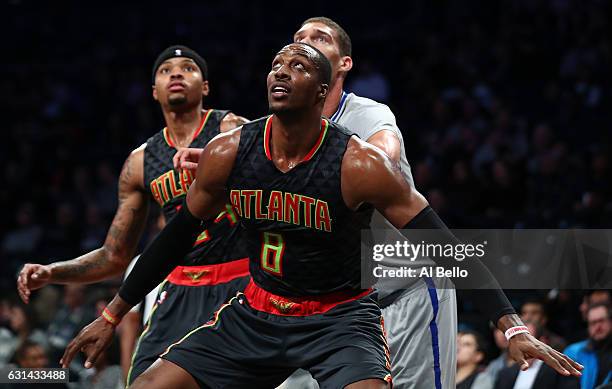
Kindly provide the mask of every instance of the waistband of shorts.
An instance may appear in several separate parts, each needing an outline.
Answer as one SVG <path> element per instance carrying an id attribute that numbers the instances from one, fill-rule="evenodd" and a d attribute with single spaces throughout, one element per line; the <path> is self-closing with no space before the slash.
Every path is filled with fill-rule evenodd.
<path id="1" fill-rule="evenodd" d="M 172 284 L 187 286 L 216 285 L 229 282 L 237 278 L 244 277 L 249 275 L 249 258 L 243 258 L 238 260 L 213 265 L 193 266 L 178 266 L 165 278 Z"/>
<path id="2" fill-rule="evenodd" d="M 372 292 L 372 289 L 362 290 L 355 290 L 338 292 L 317 296 L 294 297 L 280 296 L 267 291 L 260 287 L 251 279 L 244 291 L 244 295 L 252 308 L 256 310 L 277 315 L 286 316 L 306 316 L 324 313 L 341 304 L 354 301 L 367 295 Z"/>

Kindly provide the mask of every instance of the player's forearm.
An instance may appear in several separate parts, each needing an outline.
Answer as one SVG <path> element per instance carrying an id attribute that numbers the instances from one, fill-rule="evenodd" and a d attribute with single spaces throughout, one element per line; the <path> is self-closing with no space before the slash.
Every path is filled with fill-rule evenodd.
<path id="1" fill-rule="evenodd" d="M 107 305 L 106 310 L 112 315 L 113 319 L 117 319 L 119 323 L 123 317 L 132 309 L 135 304 L 131 304 L 123 299 L 117 294 L 109 304 Z"/>
<path id="2" fill-rule="evenodd" d="M 50 265 L 51 274 L 50 279 L 51 283 L 65 284 L 72 283 L 94 283 L 118 276 L 124 272 L 128 264 L 128 261 L 115 258 L 110 254 L 107 248 L 101 247 L 77 258 L 71 260 L 56 262 Z"/>
<path id="3" fill-rule="evenodd" d="M 139 258 L 119 291 L 119 295 L 125 301 L 134 305 L 143 300 L 146 295 L 157 286 L 191 249 L 197 236 L 201 231 L 201 220 L 192 215 L 185 202 L 180 210 L 167 224 L 164 228 L 145 250 Z"/>
<path id="4" fill-rule="evenodd" d="M 497 324 L 497 328 L 503 332 L 510 328 L 518 326 L 523 326 L 524 324 L 523 322 L 517 314 L 508 314 L 503 316 L 498 320 Z"/>
<path id="5" fill-rule="evenodd" d="M 473 300 L 479 310 L 485 314 L 494 324 L 499 326 L 501 318 L 507 318 L 504 323 L 508 324 L 516 316 L 513 308 L 496 279 L 481 260 L 473 258 L 468 261 L 463 261 L 462 268 L 468 271 L 470 277 L 463 278 L 461 277 L 453 278 L 453 281 L 458 288 L 466 290 L 473 296 Z M 456 245 L 461 243 L 445 225 L 432 208 L 427 206 L 403 228 L 408 229 L 436 229 L 440 231 L 435 234 L 428 234 L 435 243 Z M 437 256 L 435 252 L 429 257 L 438 265 L 452 271 L 456 263 L 441 255 Z"/>

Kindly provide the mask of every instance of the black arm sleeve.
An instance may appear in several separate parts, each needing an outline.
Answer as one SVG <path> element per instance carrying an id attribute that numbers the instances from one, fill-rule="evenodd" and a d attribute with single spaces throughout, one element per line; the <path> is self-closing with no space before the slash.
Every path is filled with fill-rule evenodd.
<path id="1" fill-rule="evenodd" d="M 455 284 L 458 288 L 466 290 L 470 295 L 480 311 L 485 314 L 496 326 L 498 321 L 503 315 L 516 313 L 497 281 L 482 261 L 476 258 L 471 258 L 463 262 L 461 267 L 469 272 L 469 277 L 465 278 L 457 277 L 452 279 Z M 435 235 L 436 242 L 430 243 L 450 244 L 454 245 L 462 243 L 452 233 L 431 207 L 427 206 L 418 214 L 404 226 L 404 230 L 415 229 L 439 229 L 440 233 Z M 442 266 L 446 269 L 451 269 L 456 264 L 444 257 L 435 255 L 430 257 L 437 265 Z M 474 289 L 475 284 L 476 285 L 487 289 Z M 405 231 L 405 234 L 410 235 L 409 231 Z"/>
<path id="2" fill-rule="evenodd" d="M 191 214 L 185 201 L 178 213 L 171 219 L 160 233 L 148 246 L 137 261 L 129 275 L 119 290 L 119 296 L 124 300 L 132 305 L 136 305 L 168 275 L 182 258 L 190 251 L 197 236 L 201 231 L 202 221 Z"/>

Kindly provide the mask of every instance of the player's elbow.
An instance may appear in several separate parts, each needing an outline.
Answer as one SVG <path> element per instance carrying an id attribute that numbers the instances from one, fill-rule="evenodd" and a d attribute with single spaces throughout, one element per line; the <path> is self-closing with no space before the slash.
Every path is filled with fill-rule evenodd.
<path id="1" fill-rule="evenodd" d="M 409 184 L 407 191 L 408 191 L 407 196 L 411 205 L 412 209 L 413 208 L 423 209 L 429 205 L 428 201 L 427 200 L 417 189 L 410 185 Z"/>
<path id="2" fill-rule="evenodd" d="M 127 268 L 131 260 L 131 255 L 126 251 L 120 251 L 114 250 L 110 247 L 104 246 L 103 249 L 105 252 L 103 257 L 104 261 L 100 265 L 106 276 L 109 278 L 122 275 Z"/>

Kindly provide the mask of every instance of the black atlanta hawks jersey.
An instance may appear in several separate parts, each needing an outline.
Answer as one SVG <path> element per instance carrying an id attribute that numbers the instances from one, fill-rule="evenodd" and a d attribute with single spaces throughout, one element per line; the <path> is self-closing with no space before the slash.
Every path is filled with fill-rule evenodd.
<path id="1" fill-rule="evenodd" d="M 250 271 L 255 282 L 266 290 L 280 295 L 291 296 L 317 295 L 340 291 L 360 288 L 360 230 L 368 228 L 372 212 L 354 212 L 345 205 L 341 190 L 341 164 L 351 134 L 344 128 L 325 119 L 321 119 L 321 130 L 318 140 L 303 161 L 287 172 L 281 172 L 272 161 L 270 147 L 272 115 L 244 125 L 241 131 L 239 146 L 235 163 L 228 182 L 230 200 L 246 231 L 250 259 Z"/>
<path id="2" fill-rule="evenodd" d="M 153 198 L 162 208 L 166 221 L 173 217 L 183 202 L 183 199 L 195 177 L 191 171 L 184 170 L 180 173 L 173 168 L 173 157 L 177 150 L 166 127 L 147 140 L 144 152 L 144 184 Z M 178 264 L 183 266 L 221 263 L 247 256 L 244 244 L 239 244 L 240 228 L 236 228 L 238 224 L 238 217 L 234 212 L 232 208 L 228 203 L 225 210 L 214 220 L 207 222 L 205 228 L 194 243 L 194 249 Z M 209 109 L 204 111 L 201 123 L 189 147 L 196 148 L 202 148 L 215 136 L 220 133 L 220 123 L 229 111 Z"/>

